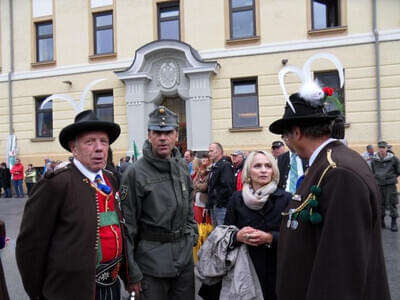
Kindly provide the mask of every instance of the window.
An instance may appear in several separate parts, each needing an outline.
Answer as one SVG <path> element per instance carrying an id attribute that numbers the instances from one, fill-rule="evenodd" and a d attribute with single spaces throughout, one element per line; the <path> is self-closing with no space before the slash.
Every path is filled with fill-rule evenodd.
<path id="1" fill-rule="evenodd" d="M 340 81 L 339 76 L 337 71 L 322 71 L 320 72 L 314 72 L 314 77 L 319 83 L 322 87 L 330 87 L 334 89 L 334 96 L 336 96 L 343 105 L 343 114 L 345 117 L 345 106 L 344 91 L 344 87 L 340 89 Z"/>
<path id="2" fill-rule="evenodd" d="M 52 61 L 54 56 L 53 51 L 53 28 L 52 21 L 48 21 L 46 22 L 36 23 L 36 57 L 37 62 Z"/>
<path id="3" fill-rule="evenodd" d="M 36 105 L 36 137 L 53 137 L 53 122 L 52 105 L 52 101 L 47 102 L 43 108 L 41 108 L 41 104 L 43 103 L 46 98 L 47 97 L 38 97 L 35 99 Z"/>
<path id="4" fill-rule="evenodd" d="M 167 39 L 180 40 L 180 21 L 179 2 L 170 2 L 158 4 L 158 37 L 160 40 Z"/>
<path id="5" fill-rule="evenodd" d="M 312 29 L 315 30 L 326 29 L 340 26 L 340 8 L 339 4 L 340 0 L 311 0 L 312 10 Z"/>
<path id="6" fill-rule="evenodd" d="M 93 14 L 94 38 L 94 54 L 96 55 L 112 53 L 114 52 L 113 31 L 113 15 L 112 11 L 104 12 Z"/>
<path id="7" fill-rule="evenodd" d="M 112 91 L 107 91 L 105 92 L 98 92 L 94 93 L 94 108 L 96 115 L 99 120 L 113 122 L 114 119 L 113 114 L 113 95 Z"/>
<path id="8" fill-rule="evenodd" d="M 229 0 L 230 8 L 230 39 L 239 39 L 244 38 L 255 37 L 256 33 L 255 10 L 255 0 Z"/>
<path id="9" fill-rule="evenodd" d="M 257 79 L 248 79 L 246 80 L 232 80 L 232 116 L 233 128 L 258 128 L 259 126 L 258 96 L 257 89 Z"/>

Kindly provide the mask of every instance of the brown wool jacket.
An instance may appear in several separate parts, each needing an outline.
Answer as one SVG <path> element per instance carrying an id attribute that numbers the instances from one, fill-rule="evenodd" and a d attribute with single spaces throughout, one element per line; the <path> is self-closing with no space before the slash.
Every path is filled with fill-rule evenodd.
<path id="1" fill-rule="evenodd" d="M 322 192 L 318 200 L 319 204 L 318 210 L 323 218 L 322 223 L 314 225 L 307 221 L 302 221 L 299 217 L 297 230 L 287 229 L 288 216 L 284 216 L 282 221 L 278 252 L 277 293 L 280 300 L 321 300 L 339 299 L 344 300 L 386 300 L 390 299 L 382 247 L 379 210 L 379 195 L 375 179 L 367 165 L 360 155 L 350 149 L 340 142 L 336 141 L 329 144 L 320 152 L 297 191 L 304 201 L 310 191 L 312 185 L 317 183 L 328 163 L 327 158 L 327 150 L 332 148 L 332 159 L 336 162 L 337 167 L 328 171 L 321 183 Z M 291 200 L 288 208 L 295 208 L 301 205 L 299 201 Z"/>
<path id="2" fill-rule="evenodd" d="M 34 299 L 77 300 L 89 300 L 95 298 L 95 288 L 97 215 L 95 195 L 95 191 L 88 183 L 88 179 L 71 163 L 65 167 L 58 170 L 39 181 L 35 186 L 30 197 L 26 203 L 16 247 L 16 259 L 25 289 L 30 297 Z M 117 190 L 116 182 L 109 171 L 103 170 L 103 174 L 109 179 L 112 184 L 114 194 Z"/>

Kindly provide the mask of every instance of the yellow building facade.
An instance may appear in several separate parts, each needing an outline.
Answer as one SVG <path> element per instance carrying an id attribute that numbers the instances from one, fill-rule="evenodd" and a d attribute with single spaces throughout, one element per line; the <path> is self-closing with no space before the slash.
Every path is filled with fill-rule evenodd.
<path id="1" fill-rule="evenodd" d="M 72 122 L 76 112 L 68 101 L 61 98 L 72 98 L 77 104 L 87 85 L 99 79 L 105 79 L 93 85 L 84 98 L 84 109 L 94 109 L 102 117 L 109 118 L 121 125 L 122 133 L 113 146 L 114 161 L 132 151 L 134 141 L 140 148 L 147 135 L 147 115 L 156 105 L 163 104 L 179 112 L 182 127 L 180 147 L 205 151 L 211 141 L 220 141 L 228 154 L 233 150 L 270 149 L 271 142 L 281 138 L 268 132 L 268 125 L 282 115 L 285 102 L 278 80 L 278 72 L 286 65 L 301 67 L 311 55 L 321 52 L 333 53 L 343 64 L 345 80 L 341 95 L 345 105 L 346 139 L 349 145 L 357 151 L 364 151 L 365 146 L 383 139 L 393 146 L 395 152 L 400 152 L 400 0 L 340 0 L 334 1 L 314 0 L 286 1 L 264 0 L 188 0 L 172 1 L 150 0 L 84 0 L 76 1 L 54 0 L 2 0 L 0 8 L 0 160 L 5 162 L 10 154 L 10 137 L 14 137 L 15 154 L 26 164 L 42 165 L 45 157 L 64 160 L 70 155 L 59 145 L 58 136 L 61 129 Z M 331 80 L 335 78 L 334 65 L 328 61 L 318 60 L 311 66 L 315 78 Z M 289 92 L 295 92 L 301 82 L 293 76 L 287 76 L 286 83 Z M 40 104 L 49 95 L 64 95 L 53 100 L 47 108 L 40 108 Z"/>

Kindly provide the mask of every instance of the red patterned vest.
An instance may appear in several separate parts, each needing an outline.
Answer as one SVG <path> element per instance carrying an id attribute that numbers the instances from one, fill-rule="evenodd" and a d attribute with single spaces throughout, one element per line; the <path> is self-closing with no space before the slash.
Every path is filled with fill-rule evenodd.
<path id="1" fill-rule="evenodd" d="M 123 244 L 118 214 L 114 206 L 114 196 L 112 190 L 109 196 L 93 185 L 96 190 L 97 218 L 98 225 L 97 242 L 97 264 L 108 262 L 121 256 Z M 111 187 L 110 183 L 106 176 L 104 176 L 104 180 L 109 187 Z"/>

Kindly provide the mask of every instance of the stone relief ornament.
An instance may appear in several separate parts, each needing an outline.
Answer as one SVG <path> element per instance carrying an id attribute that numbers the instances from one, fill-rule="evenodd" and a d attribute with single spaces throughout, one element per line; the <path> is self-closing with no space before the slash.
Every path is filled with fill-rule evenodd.
<path id="1" fill-rule="evenodd" d="M 163 64 L 162 62 L 159 72 L 159 82 L 161 86 L 167 89 L 169 89 L 175 86 L 178 82 L 178 68 L 176 64 L 172 62 L 164 62 Z"/>

